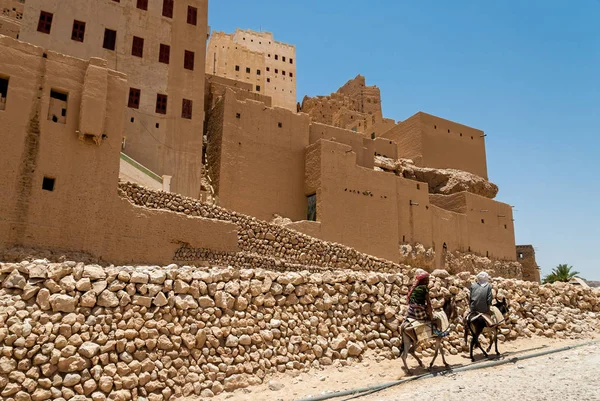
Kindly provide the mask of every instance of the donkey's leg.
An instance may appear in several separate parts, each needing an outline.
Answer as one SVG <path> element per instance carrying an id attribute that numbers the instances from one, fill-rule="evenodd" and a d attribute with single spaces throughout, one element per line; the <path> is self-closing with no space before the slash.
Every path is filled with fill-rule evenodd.
<path id="1" fill-rule="evenodd" d="M 479 342 L 479 337 L 481 334 L 483 329 L 482 329 L 478 327 L 477 330 L 476 335 L 477 339 L 476 343 L 478 347 L 486 358 L 488 357 L 488 354 L 483 348 L 480 341 Z"/>
<path id="2" fill-rule="evenodd" d="M 494 339 L 495 349 L 496 355 L 500 355 L 498 348 L 498 327 L 496 327 L 495 330 L 495 334 Z"/>
<path id="3" fill-rule="evenodd" d="M 403 348 L 401 354 L 401 358 L 402 358 L 405 369 L 408 374 L 412 374 L 407 364 L 406 358 L 407 360 L 408 349 L 413 346 L 412 345 L 411 341 L 408 335 L 407 335 L 404 330 L 402 334 Z"/>
<path id="4" fill-rule="evenodd" d="M 425 367 L 423 363 L 419 357 L 415 353 L 418 343 L 416 342 L 413 343 L 411 338 L 411 346 L 408 351 L 417 361 L 420 367 L 423 368 Z"/>
<path id="5" fill-rule="evenodd" d="M 429 366 L 430 370 L 432 368 L 436 358 L 440 349 L 441 342 L 441 338 L 437 336 L 436 341 L 435 352 L 432 360 Z M 442 351 L 442 356 L 443 354 L 443 349 Z M 443 359 L 443 356 L 442 357 Z"/>
<path id="6" fill-rule="evenodd" d="M 446 362 L 445 358 L 444 349 L 441 337 L 438 341 L 440 341 L 440 346 L 439 346 L 442 359 L 443 362 L 446 368 L 448 368 L 451 366 Z"/>

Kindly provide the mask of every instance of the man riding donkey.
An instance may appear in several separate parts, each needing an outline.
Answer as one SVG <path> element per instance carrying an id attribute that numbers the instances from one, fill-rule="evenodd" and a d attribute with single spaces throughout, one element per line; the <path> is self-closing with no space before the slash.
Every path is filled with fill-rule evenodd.
<path id="1" fill-rule="evenodd" d="M 424 367 L 422 361 L 416 356 L 415 351 L 417 345 L 422 341 L 432 338 L 436 338 L 436 343 L 435 354 L 431 362 L 430 367 L 431 368 L 440 350 L 443 362 L 447 367 L 448 365 L 445 360 L 443 347 L 441 347 L 441 342 L 442 338 L 446 337 L 450 329 L 449 321 L 456 315 L 456 307 L 453 299 L 445 300 L 442 311 L 434 313 L 431 302 L 428 288 L 429 284 L 430 274 L 424 270 L 418 268 L 415 274 L 415 282 L 409 291 L 407 298 L 409 305 L 407 315 L 400 328 L 400 335 L 402 339 L 401 354 L 406 371 L 410 373 L 406 360 L 407 354 L 410 353 L 418 362 L 420 367 Z"/>
<path id="2" fill-rule="evenodd" d="M 465 317 L 464 324 L 465 336 L 465 342 L 467 342 L 467 335 L 472 334 L 472 340 L 470 346 L 470 357 L 473 362 L 473 349 L 476 344 L 486 357 L 491 348 L 494 343 L 496 354 L 499 354 L 497 343 L 497 338 L 498 326 L 504 321 L 504 317 L 508 312 L 508 306 L 505 300 L 500 301 L 496 298 L 496 304 L 492 305 L 493 297 L 493 291 L 492 286 L 489 282 L 491 277 L 485 272 L 480 272 L 476 277 L 476 282 L 471 284 L 470 291 L 470 311 Z M 487 328 L 491 329 L 494 335 L 487 352 L 483 350 L 479 341 L 479 335 Z"/>

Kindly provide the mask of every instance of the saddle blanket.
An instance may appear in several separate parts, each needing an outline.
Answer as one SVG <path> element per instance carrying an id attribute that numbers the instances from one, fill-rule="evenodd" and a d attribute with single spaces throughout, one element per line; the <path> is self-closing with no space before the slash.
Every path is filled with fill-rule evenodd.
<path id="1" fill-rule="evenodd" d="M 436 336 L 432 332 L 432 323 L 428 321 L 412 319 L 413 318 L 407 318 L 407 323 L 404 328 L 407 329 L 413 329 L 416 337 L 412 339 L 418 342 L 424 341 L 431 338 Z M 433 312 L 433 318 L 434 324 L 437 330 L 442 331 L 442 332 L 447 330 L 449 326 L 449 322 L 445 313 L 441 312 Z"/>
<path id="2" fill-rule="evenodd" d="M 471 322 L 479 317 L 483 317 L 485 320 L 488 326 L 493 327 L 504 321 L 504 317 L 500 311 L 496 306 L 491 306 L 489 314 L 483 313 L 474 313 L 470 319 Z"/>

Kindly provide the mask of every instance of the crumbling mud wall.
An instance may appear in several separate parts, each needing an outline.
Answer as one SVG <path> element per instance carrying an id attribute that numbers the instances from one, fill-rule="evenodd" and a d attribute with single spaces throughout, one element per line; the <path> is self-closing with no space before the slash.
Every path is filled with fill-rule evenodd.
<path id="1" fill-rule="evenodd" d="M 400 343 L 398 327 L 406 309 L 406 296 L 411 280 L 410 275 L 360 272 L 344 270 L 323 273 L 285 272 L 251 269 L 139 266 L 103 267 L 74 262 L 52 263 L 44 260 L 16 263 L 0 263 L 0 390 L 4 400 L 88 399 L 99 400 L 168 400 L 193 394 L 207 396 L 260 383 L 272 373 L 313 368 L 332 364 L 337 359 L 358 361 L 368 349 L 390 358 L 398 357 Z M 599 298 L 594 290 L 562 284 L 540 286 L 536 283 L 505 280 L 492 282 L 499 295 L 509 298 L 511 313 L 506 326 L 501 329 L 501 340 L 538 335 L 561 338 L 585 338 L 598 326 Z M 434 307 L 441 306 L 443 298 L 452 295 L 458 300 L 460 315 L 465 311 L 468 285 L 472 279 L 467 273 L 449 277 L 445 271 L 436 271 L 430 284 Z M 443 345 L 452 355 L 464 351 L 460 322 L 453 322 L 458 326 Z M 422 355 L 431 355 L 426 345 L 418 350 Z"/>

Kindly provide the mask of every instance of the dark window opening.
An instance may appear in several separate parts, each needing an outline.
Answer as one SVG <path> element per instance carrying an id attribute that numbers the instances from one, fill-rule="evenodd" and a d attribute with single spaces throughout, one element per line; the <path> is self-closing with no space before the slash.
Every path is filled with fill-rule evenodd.
<path id="1" fill-rule="evenodd" d="M 317 209 L 316 194 L 312 194 L 307 197 L 307 220 L 310 221 L 316 221 L 317 219 Z"/>
<path id="2" fill-rule="evenodd" d="M 236 118 L 239 119 L 241 118 L 241 113 L 236 113 Z"/>
<path id="3" fill-rule="evenodd" d="M 84 41 L 85 30 L 86 24 L 85 22 L 75 20 L 73 24 L 72 35 L 71 39 L 75 41 L 82 42 Z"/>
<path id="4" fill-rule="evenodd" d="M 8 82 L 9 82 L 7 78 L 0 78 L 0 111 L 5 110 L 6 103 L 7 99 L 8 87 Z"/>
<path id="5" fill-rule="evenodd" d="M 105 29 L 103 45 L 104 50 L 105 49 L 112 50 L 114 51 L 116 46 L 116 31 L 114 30 L 109 29 Z"/>
<path id="6" fill-rule="evenodd" d="M 447 133 L 450 133 L 450 129 L 446 130 L 449 132 Z"/>
<path id="7" fill-rule="evenodd" d="M 133 123 L 134 123 L 135 120 L 134 117 L 131 117 L 130 122 Z"/>
<path id="8" fill-rule="evenodd" d="M 130 88 L 128 103 L 128 107 L 131 108 L 135 109 L 139 109 L 139 106 L 141 91 L 140 89 L 132 88 Z"/>
<path id="9" fill-rule="evenodd" d="M 481 219 L 481 223 L 484 224 L 485 224 L 485 220 L 483 219 Z"/>
<path id="10" fill-rule="evenodd" d="M 278 124 L 279 129 L 280 127 L 281 129 L 283 125 L 280 121 Z"/>
<path id="11" fill-rule="evenodd" d="M 183 98 L 182 105 L 182 118 L 187 119 L 192 119 L 192 107 L 193 103 L 192 100 L 184 99 Z"/>
<path id="12" fill-rule="evenodd" d="M 159 55 L 159 61 L 160 63 L 169 64 L 170 62 L 170 45 L 160 44 Z"/>
<path id="13" fill-rule="evenodd" d="M 173 16 L 174 0 L 163 0 L 163 6 L 162 15 L 169 18 L 172 18 Z"/>
<path id="14" fill-rule="evenodd" d="M 156 123 L 155 126 L 157 129 L 160 127 L 159 123 Z"/>
<path id="15" fill-rule="evenodd" d="M 293 77 L 293 73 L 290 72 L 289 75 L 291 77 Z"/>
<path id="16" fill-rule="evenodd" d="M 143 57 L 143 55 L 144 39 L 136 36 L 133 37 L 132 50 L 132 55 L 135 56 L 139 57 Z"/>
<path id="17" fill-rule="evenodd" d="M 275 55 L 275 60 L 278 60 L 278 55 Z"/>
<path id="18" fill-rule="evenodd" d="M 257 75 L 261 75 L 261 71 L 259 68 L 257 71 Z"/>
<path id="19" fill-rule="evenodd" d="M 486 257 L 489 257 L 489 251 L 486 251 Z"/>
<path id="20" fill-rule="evenodd" d="M 238 65 L 235 66 L 235 71 L 240 71 L 240 66 Z"/>
<path id="21" fill-rule="evenodd" d="M 271 82 L 270 78 L 267 78 L 267 82 L 270 83 Z"/>
<path id="22" fill-rule="evenodd" d="M 261 88 L 259 85 L 256 85 L 256 91 L 259 92 L 260 92 Z"/>
<path id="23" fill-rule="evenodd" d="M 507 225 L 505 223 L 504 228 L 507 229 Z"/>
<path id="24" fill-rule="evenodd" d="M 270 71 L 270 67 L 266 67 L 266 71 L 269 72 Z"/>
<path id="25" fill-rule="evenodd" d="M 283 63 L 284 62 L 286 61 L 286 57 L 284 55 L 282 58 Z"/>
<path id="26" fill-rule="evenodd" d="M 53 14 L 41 10 L 40 14 L 37 31 L 42 33 L 49 34 L 50 34 L 52 23 L 53 18 Z"/>
<path id="27" fill-rule="evenodd" d="M 53 178 L 48 177 L 44 176 L 43 179 L 42 185 L 42 189 L 48 191 L 53 191 L 54 189 L 55 179 Z"/>
<path id="28" fill-rule="evenodd" d="M 403 243 L 406 242 L 405 239 L 405 235 L 403 235 L 402 240 Z"/>
<path id="29" fill-rule="evenodd" d="M 371 133 L 371 139 L 375 139 L 375 133 Z"/>
<path id="30" fill-rule="evenodd" d="M 437 127 L 438 126 L 434 125 L 434 129 L 437 129 Z"/>
<path id="31" fill-rule="evenodd" d="M 188 6 L 187 13 L 187 23 L 195 26 L 196 24 L 197 26 L 197 8 L 190 6 Z"/>
<path id="32" fill-rule="evenodd" d="M 290 58 L 290 64 L 293 64 L 293 60 L 294 59 Z"/>
<path id="33" fill-rule="evenodd" d="M 156 113 L 161 114 L 166 114 L 167 110 L 167 95 L 159 94 L 157 94 L 156 109 Z"/>
<path id="34" fill-rule="evenodd" d="M 248 66 L 246 69 L 246 73 L 250 73 L 251 71 L 251 70 Z"/>
<path id="35" fill-rule="evenodd" d="M 148 0 L 137 0 L 137 7 L 138 9 L 147 10 L 148 8 Z"/>
<path id="36" fill-rule="evenodd" d="M 420 184 L 417 184 L 417 189 L 420 190 Z"/>
<path id="37" fill-rule="evenodd" d="M 278 69 L 275 69 L 275 73 L 277 74 L 279 72 Z"/>
<path id="38" fill-rule="evenodd" d="M 50 99 L 48 113 L 48 120 L 53 121 L 51 122 L 66 124 L 67 106 L 68 94 L 54 90 L 51 90 L 50 95 Z"/>
<path id="39" fill-rule="evenodd" d="M 195 53 L 191 51 L 186 50 L 184 56 L 184 68 L 190 70 L 194 70 L 194 67 Z"/>

